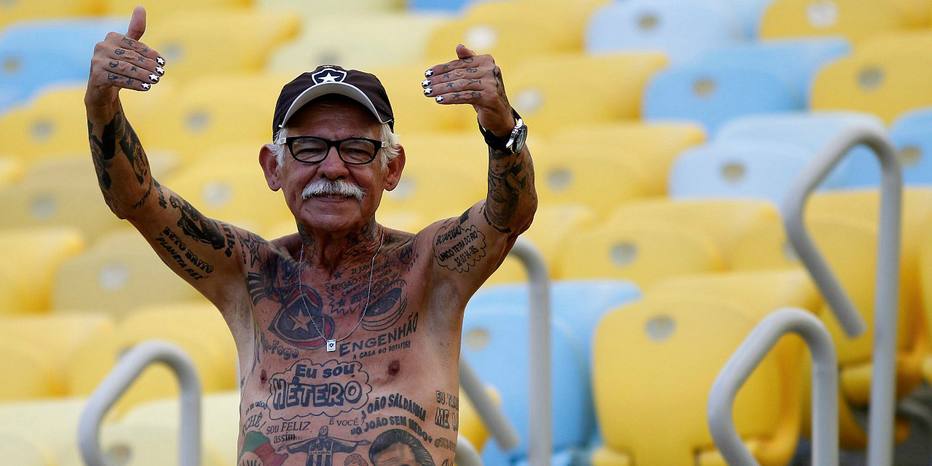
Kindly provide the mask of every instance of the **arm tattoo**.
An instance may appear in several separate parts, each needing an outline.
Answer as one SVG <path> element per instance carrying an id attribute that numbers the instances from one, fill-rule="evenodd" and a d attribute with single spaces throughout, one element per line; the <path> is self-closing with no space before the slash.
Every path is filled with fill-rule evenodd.
<path id="1" fill-rule="evenodd" d="M 468 210 L 457 219 L 449 219 L 440 227 L 434 240 L 437 263 L 443 267 L 461 273 L 469 272 L 486 254 L 486 245 L 485 236 L 475 225 L 468 222 Z"/>
<path id="2" fill-rule="evenodd" d="M 147 187 L 140 198 L 132 204 L 133 209 L 143 205 L 156 184 L 151 175 L 148 161 L 139 139 L 132 127 L 125 118 L 123 111 L 118 111 L 110 122 L 104 126 L 102 134 L 99 138 L 93 134 L 94 128 L 92 123 L 88 120 L 88 129 L 92 155 L 100 186 L 107 202 L 111 208 L 115 207 L 117 200 L 111 190 L 113 183 L 113 177 L 110 172 L 118 150 L 126 157 L 138 185 Z"/>
<path id="3" fill-rule="evenodd" d="M 513 230 L 509 227 L 515 216 L 521 195 L 528 190 L 529 179 L 532 175 L 520 155 L 512 154 L 506 151 L 489 148 L 490 164 L 488 179 L 488 194 L 486 202 L 482 210 L 484 217 L 489 225 L 503 233 L 509 233 Z"/>
<path id="4" fill-rule="evenodd" d="M 112 186 L 112 179 L 109 171 L 112 165 L 116 147 L 115 140 L 114 120 L 105 125 L 101 137 L 95 136 L 93 130 L 93 124 L 88 120 L 88 129 L 92 158 L 100 187 L 106 203 L 111 209 L 115 208 L 113 196 L 110 190 Z"/>
<path id="5" fill-rule="evenodd" d="M 177 224 L 182 230 L 184 234 L 217 250 L 226 248 L 225 253 L 229 258 L 232 254 L 232 246 L 235 240 L 231 229 L 227 225 L 222 225 L 215 221 L 204 216 L 195 208 L 185 200 L 175 195 L 170 195 L 169 201 L 171 206 L 179 210 L 182 215 Z"/>

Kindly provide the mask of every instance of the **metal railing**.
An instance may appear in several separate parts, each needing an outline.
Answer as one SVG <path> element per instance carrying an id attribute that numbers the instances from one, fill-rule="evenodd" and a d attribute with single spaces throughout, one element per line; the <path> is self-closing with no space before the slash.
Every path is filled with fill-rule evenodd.
<path id="1" fill-rule="evenodd" d="M 117 401 L 148 366 L 153 363 L 164 363 L 172 370 L 178 379 L 180 387 L 180 403 L 179 462 L 180 466 L 199 466 L 201 462 L 201 384 L 193 362 L 179 347 L 167 342 L 153 340 L 141 343 L 130 349 L 120 360 L 89 398 L 80 416 L 78 428 L 78 444 L 84 463 L 89 466 L 106 466 L 110 464 L 100 447 L 100 431 L 103 419 Z"/>
<path id="2" fill-rule="evenodd" d="M 813 443 L 811 464 L 821 466 L 837 466 L 839 453 L 838 426 L 838 389 L 837 358 L 831 337 L 819 319 L 804 310 L 792 308 L 784 308 L 771 313 L 755 327 L 719 374 L 713 385 L 708 402 L 708 422 L 714 441 L 728 464 L 732 466 L 758 466 L 757 462 L 737 434 L 732 417 L 732 408 L 737 392 L 766 355 L 783 335 L 792 332 L 801 336 L 809 348 L 814 362 L 812 370 L 812 427 Z"/>
<path id="3" fill-rule="evenodd" d="M 865 332 L 865 324 L 806 230 L 804 222 L 804 207 L 807 198 L 854 146 L 866 144 L 879 160 L 882 171 L 875 299 L 875 316 L 869 425 L 868 466 L 890 466 L 893 458 L 893 432 L 895 405 L 895 361 L 897 328 L 900 248 L 902 177 L 894 149 L 881 130 L 867 125 L 853 125 L 833 139 L 803 172 L 789 192 L 781 208 L 788 239 L 820 290 L 847 335 L 853 338 Z"/>

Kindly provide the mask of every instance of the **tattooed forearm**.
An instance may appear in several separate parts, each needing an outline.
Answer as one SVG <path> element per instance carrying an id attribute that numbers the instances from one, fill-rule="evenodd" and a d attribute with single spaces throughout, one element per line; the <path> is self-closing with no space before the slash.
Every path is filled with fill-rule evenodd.
<path id="1" fill-rule="evenodd" d="M 164 250 L 171 262 L 172 262 L 189 277 L 195 280 L 199 280 L 205 278 L 214 270 L 213 266 L 200 258 L 193 252 L 190 249 L 177 234 L 168 227 L 165 227 L 156 239 L 156 243 Z"/>
<path id="2" fill-rule="evenodd" d="M 88 129 L 91 152 L 100 187 L 108 206 L 115 212 L 119 212 L 125 198 L 138 192 L 139 187 L 144 187 L 143 193 L 130 203 L 131 209 L 137 209 L 145 203 L 157 183 L 151 177 L 149 164 L 139 138 L 121 111 L 117 111 L 109 123 L 104 125 L 98 137 L 94 123 L 88 120 Z M 125 179 L 127 175 L 119 172 L 126 169 L 116 163 L 118 151 L 124 155 L 136 184 L 135 185 L 119 182 L 115 186 L 114 181 Z"/>
<path id="3" fill-rule="evenodd" d="M 490 161 L 488 179 L 488 193 L 485 205 L 482 210 L 488 224 L 502 233 L 511 233 L 520 207 L 522 203 L 534 198 L 533 191 L 533 169 L 530 163 L 525 161 L 526 156 L 522 154 L 515 154 L 490 148 Z"/>
<path id="4" fill-rule="evenodd" d="M 112 210 L 116 210 L 113 196 L 110 191 L 112 186 L 112 179 L 110 173 L 116 148 L 115 139 L 114 120 L 104 126 L 101 136 L 99 137 L 94 134 L 94 126 L 92 122 L 88 121 L 88 129 L 92 158 L 100 187 L 106 203 Z"/>

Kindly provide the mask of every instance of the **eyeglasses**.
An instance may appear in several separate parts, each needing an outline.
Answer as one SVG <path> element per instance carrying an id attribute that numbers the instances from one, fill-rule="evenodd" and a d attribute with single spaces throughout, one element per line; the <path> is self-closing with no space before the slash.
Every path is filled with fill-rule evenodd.
<path id="1" fill-rule="evenodd" d="M 385 146 L 384 142 L 372 139 L 357 137 L 338 140 L 332 140 L 311 136 L 286 137 L 285 142 L 295 160 L 306 163 L 321 163 L 327 156 L 331 147 L 336 147 L 340 158 L 345 164 L 362 165 L 371 162 L 375 157 L 379 149 Z"/>

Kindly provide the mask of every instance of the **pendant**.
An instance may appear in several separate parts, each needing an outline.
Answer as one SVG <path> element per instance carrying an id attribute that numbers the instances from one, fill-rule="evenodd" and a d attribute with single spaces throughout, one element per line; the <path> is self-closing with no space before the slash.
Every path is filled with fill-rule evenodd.
<path id="1" fill-rule="evenodd" d="M 327 352 L 334 352 L 336 349 L 336 340 L 332 339 L 328 339 L 326 343 L 326 348 Z"/>

